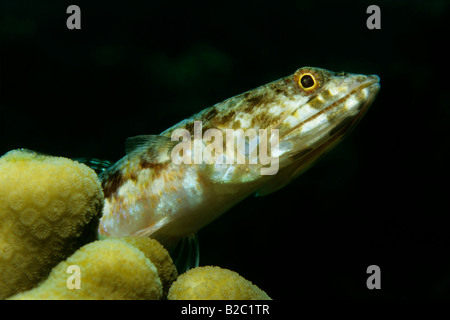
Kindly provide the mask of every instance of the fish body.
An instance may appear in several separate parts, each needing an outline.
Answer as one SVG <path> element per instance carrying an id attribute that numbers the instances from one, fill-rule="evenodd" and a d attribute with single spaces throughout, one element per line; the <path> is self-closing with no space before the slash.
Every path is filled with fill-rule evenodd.
<path id="1" fill-rule="evenodd" d="M 101 175 L 105 198 L 105 203 L 98 233 L 103 236 L 141 236 L 148 235 L 167 245 L 196 232 L 251 194 L 265 195 L 281 188 L 299 175 L 336 144 L 363 115 L 375 97 L 380 88 L 378 76 L 344 73 L 336 73 L 319 68 L 305 67 L 297 70 L 294 74 L 233 97 L 204 110 L 176 124 L 158 135 L 131 137 L 127 142 L 127 154 Z M 227 145 L 233 145 L 237 139 L 233 132 L 249 132 L 253 130 L 260 133 L 257 137 L 248 135 L 243 152 L 228 152 Z M 223 139 L 213 153 L 205 153 L 200 162 L 180 163 L 180 159 L 193 159 L 199 150 L 204 152 L 212 141 L 217 142 L 217 134 L 222 134 Z M 182 152 L 174 152 L 181 141 L 180 132 L 184 133 L 183 140 L 188 142 Z M 273 163 L 263 162 L 262 146 L 266 147 Z M 215 132 L 214 140 L 204 139 L 207 132 Z M 268 168 L 272 168 L 271 172 L 263 174 Z M 266 136 L 260 134 L 265 130 Z"/>

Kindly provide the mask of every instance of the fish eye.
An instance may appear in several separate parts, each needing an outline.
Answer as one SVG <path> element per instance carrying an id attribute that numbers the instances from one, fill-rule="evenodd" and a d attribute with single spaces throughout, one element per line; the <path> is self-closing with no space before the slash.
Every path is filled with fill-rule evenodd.
<path id="1" fill-rule="evenodd" d="M 293 81 L 295 87 L 305 95 L 309 95 L 315 92 L 322 84 L 323 80 L 323 76 L 319 70 L 315 70 L 314 68 L 310 68 L 306 67 L 307 68 L 302 68 L 298 70 L 294 75 Z"/>
<path id="2" fill-rule="evenodd" d="M 315 85 L 315 81 L 313 77 L 309 74 L 304 74 L 300 79 L 300 83 L 303 88 L 306 89 L 313 87 Z"/>

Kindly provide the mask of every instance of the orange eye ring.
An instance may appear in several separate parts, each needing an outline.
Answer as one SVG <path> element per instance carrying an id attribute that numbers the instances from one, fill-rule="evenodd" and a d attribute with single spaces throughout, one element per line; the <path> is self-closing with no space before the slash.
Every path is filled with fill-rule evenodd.
<path id="1" fill-rule="evenodd" d="M 314 71 L 307 68 L 300 68 L 294 75 L 294 79 L 293 79 L 295 87 L 306 95 L 314 93 L 321 85 L 322 79 L 321 75 Z"/>

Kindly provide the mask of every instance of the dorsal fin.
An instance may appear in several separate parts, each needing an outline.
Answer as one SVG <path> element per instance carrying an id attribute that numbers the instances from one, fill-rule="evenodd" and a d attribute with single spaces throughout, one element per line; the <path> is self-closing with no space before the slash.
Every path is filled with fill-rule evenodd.
<path id="1" fill-rule="evenodd" d="M 172 141 L 170 137 L 163 136 L 159 135 L 138 135 L 140 136 L 131 137 L 126 140 L 125 147 L 126 153 L 127 155 L 140 154 L 144 155 L 146 162 L 151 163 L 158 163 L 170 160 L 171 152 L 172 148 L 180 142 L 176 141 Z"/>

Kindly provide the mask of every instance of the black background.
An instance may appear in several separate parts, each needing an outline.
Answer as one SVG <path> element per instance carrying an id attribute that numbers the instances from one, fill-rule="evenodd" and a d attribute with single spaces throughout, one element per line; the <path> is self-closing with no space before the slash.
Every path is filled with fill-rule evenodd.
<path id="1" fill-rule="evenodd" d="M 0 154 L 21 147 L 64 157 L 92 157 L 116 161 L 123 156 L 125 138 L 141 134 L 156 134 L 198 111 L 234 95 L 289 74 L 303 66 L 315 66 L 331 70 L 380 75 L 381 91 L 365 117 L 343 142 L 300 178 L 274 194 L 261 198 L 250 197 L 199 232 L 202 265 L 216 265 L 233 270 L 255 283 L 275 299 L 335 298 L 370 299 L 450 298 L 450 251 L 448 166 L 449 160 L 448 47 L 448 2 L 443 0 L 425 1 L 204 1 L 10 1 L 0 0 Z M 371 3 L 381 7 L 381 30 L 368 30 L 366 9 Z M 81 7 L 81 30 L 68 30 L 66 9 L 72 3 Z M 378 265 L 381 269 L 381 290 L 367 290 L 368 265 Z"/>

